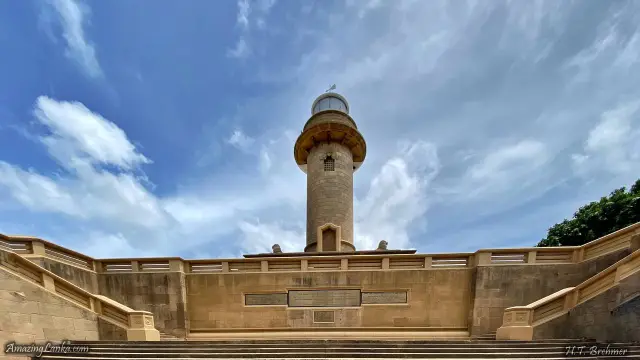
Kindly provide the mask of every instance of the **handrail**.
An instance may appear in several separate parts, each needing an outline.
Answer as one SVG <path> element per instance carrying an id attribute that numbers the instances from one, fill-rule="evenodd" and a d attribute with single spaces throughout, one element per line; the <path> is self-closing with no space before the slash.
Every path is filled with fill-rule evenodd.
<path id="1" fill-rule="evenodd" d="M 104 296 L 91 293 L 15 253 L 9 250 L 0 249 L 0 267 L 30 282 L 87 310 L 97 314 L 100 318 L 127 331 L 128 340 L 154 340 L 156 332 L 159 340 L 159 332 L 154 328 L 153 314 L 146 311 L 137 311 Z"/>
<path id="2" fill-rule="evenodd" d="M 580 246 L 485 249 L 480 249 L 473 253 L 405 254 L 338 255 L 326 256 L 265 257 L 230 259 L 204 259 L 186 260 L 180 257 L 124 258 L 96 259 L 41 239 L 28 236 L 9 236 L 0 234 L 0 247 L 25 256 L 40 256 L 47 257 L 91 271 L 112 273 L 119 272 L 156 272 L 179 271 L 198 273 L 220 272 L 315 271 L 343 271 L 413 269 L 441 269 L 483 266 L 558 264 L 570 264 L 585 261 L 630 247 L 631 237 L 640 233 L 640 222 L 629 226 Z M 352 266 L 348 264 L 365 261 L 379 261 L 379 266 L 373 263 L 363 266 Z"/>
<path id="3" fill-rule="evenodd" d="M 516 306 L 505 309 L 502 326 L 497 330 L 497 339 L 510 340 L 533 340 L 533 329 L 537 326 L 566 314 L 572 309 L 616 286 L 627 277 L 640 272 L 640 248 L 616 263 L 574 287 L 565 288 L 525 306 Z"/>

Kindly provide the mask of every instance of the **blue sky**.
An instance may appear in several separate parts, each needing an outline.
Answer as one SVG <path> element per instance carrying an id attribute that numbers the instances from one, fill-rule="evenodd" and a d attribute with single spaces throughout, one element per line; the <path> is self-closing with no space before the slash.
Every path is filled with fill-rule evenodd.
<path id="1" fill-rule="evenodd" d="M 0 233 L 34 235 L 97 257 L 148 256 L 231 257 L 270 250 L 272 243 L 280 243 L 285 251 L 301 251 L 304 246 L 306 179 L 293 160 L 293 143 L 309 116 L 312 101 L 332 83 L 350 102 L 352 115 L 368 143 L 367 160 L 355 175 L 355 246 L 369 250 L 384 238 L 391 248 L 414 248 L 427 253 L 473 251 L 480 248 L 531 246 L 545 236 L 547 228 L 571 215 L 578 207 L 622 186 L 628 186 L 640 175 L 640 3 L 632 1 L 389 1 L 375 0 L 153 1 L 7 0 L 0 5 Z"/>

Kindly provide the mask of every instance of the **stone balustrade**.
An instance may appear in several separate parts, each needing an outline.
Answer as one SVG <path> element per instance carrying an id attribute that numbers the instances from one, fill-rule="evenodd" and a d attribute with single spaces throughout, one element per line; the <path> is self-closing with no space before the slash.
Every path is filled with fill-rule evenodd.
<path id="1" fill-rule="evenodd" d="M 618 285 L 622 280 L 640 271 L 640 250 L 636 248 L 633 253 L 601 272 L 575 287 L 566 288 L 525 306 L 516 306 L 505 309 L 502 326 L 497 330 L 497 338 L 505 340 L 533 340 L 535 327 L 566 314 L 574 307 L 589 300 Z M 639 235 L 635 235 L 634 241 L 638 241 Z M 608 245 L 609 249 L 616 246 Z"/>
<path id="2" fill-rule="evenodd" d="M 397 270 L 417 269 L 422 270 L 461 268 L 480 266 L 530 265 L 576 263 L 589 260 L 630 247 L 632 235 L 640 234 L 640 222 L 580 246 L 570 247 L 541 247 L 506 249 L 484 249 L 471 253 L 433 254 L 353 255 L 283 257 L 236 259 L 186 260 L 177 257 L 116 259 L 96 259 L 35 237 L 0 235 L 0 247 L 25 257 L 46 257 L 91 271 L 102 273 L 131 272 L 170 272 L 179 271 L 187 273 L 265 272 L 326 271 Z"/>
<path id="3" fill-rule="evenodd" d="M 0 266 L 25 279 L 42 287 L 46 290 L 95 313 L 104 320 L 116 326 L 126 330 L 128 340 L 143 340 L 148 341 L 159 340 L 159 333 L 154 326 L 153 314 L 146 311 L 137 311 L 103 296 L 90 293 L 83 289 L 33 263 L 22 256 L 5 249 L 0 249 Z"/>

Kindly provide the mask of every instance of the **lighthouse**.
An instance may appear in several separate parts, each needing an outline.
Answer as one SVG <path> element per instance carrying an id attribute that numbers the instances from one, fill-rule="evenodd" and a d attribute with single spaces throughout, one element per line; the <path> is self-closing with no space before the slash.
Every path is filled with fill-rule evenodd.
<path id="1" fill-rule="evenodd" d="M 327 92 L 316 98 L 311 108 L 311 114 L 294 146 L 294 157 L 297 164 L 307 175 L 307 224 L 305 252 L 355 252 L 354 240 L 353 189 L 353 175 L 363 162 L 366 155 L 366 143 L 355 122 L 349 114 L 349 104 L 343 96 L 333 92 Z"/>

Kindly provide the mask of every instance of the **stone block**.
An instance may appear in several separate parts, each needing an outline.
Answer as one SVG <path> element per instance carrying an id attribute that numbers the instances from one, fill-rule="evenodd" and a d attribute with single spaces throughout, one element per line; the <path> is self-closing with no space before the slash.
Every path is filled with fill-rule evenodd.
<path id="1" fill-rule="evenodd" d="M 4 278 L 0 279 L 0 289 L 4 290 L 5 291 L 18 291 L 22 290 L 22 287 L 21 280 L 16 280 L 18 279 L 14 277 L 12 278 Z"/>
<path id="2" fill-rule="evenodd" d="M 89 330 L 85 330 L 87 331 L 84 331 L 79 334 L 79 338 L 83 338 L 85 340 L 100 340 L 99 336 L 99 332 L 97 330 L 93 331 Z"/>
<path id="3" fill-rule="evenodd" d="M 53 327 L 58 328 L 69 329 L 73 329 L 74 327 L 74 319 L 72 318 L 63 317 L 59 316 L 54 316 L 52 317 Z"/>
<path id="4" fill-rule="evenodd" d="M 59 315 L 74 310 L 68 309 L 66 309 L 64 305 L 58 304 L 53 304 L 49 302 L 40 302 L 39 304 L 38 302 L 39 312 L 40 314 L 53 315 Z M 74 305 L 69 305 L 72 306 Z"/>
<path id="5" fill-rule="evenodd" d="M 80 319 L 73 319 L 74 329 L 77 331 L 97 331 L 97 322 L 92 320 Z"/>
<path id="6" fill-rule="evenodd" d="M 17 313 L 30 314 L 39 312 L 39 303 L 35 301 L 26 301 L 16 297 L 12 295 L 13 299 L 8 298 L 6 299 L 0 299 L 0 311 L 9 311 Z"/>
<path id="7" fill-rule="evenodd" d="M 53 328 L 54 324 L 52 315 L 35 314 L 31 314 L 30 317 L 30 323 L 35 324 L 44 328 L 50 327 Z"/>
<path id="8" fill-rule="evenodd" d="M 73 329 L 69 329 L 49 328 L 43 328 L 43 332 L 44 336 L 47 340 L 54 341 L 58 341 L 68 339 L 70 339 L 69 335 L 73 334 Z"/>

